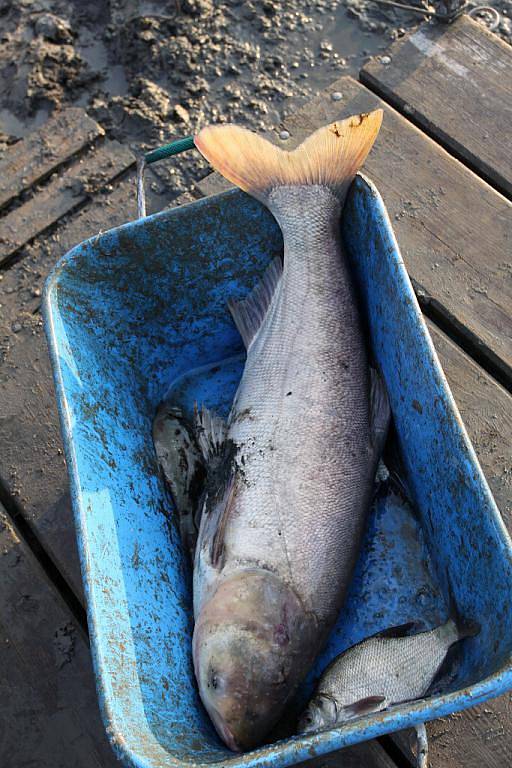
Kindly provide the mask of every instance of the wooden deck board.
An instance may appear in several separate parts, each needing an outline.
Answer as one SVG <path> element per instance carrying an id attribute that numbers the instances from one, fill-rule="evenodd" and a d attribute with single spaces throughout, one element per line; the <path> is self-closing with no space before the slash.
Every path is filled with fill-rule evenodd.
<path id="1" fill-rule="evenodd" d="M 377 59 L 368 63 L 361 72 L 359 79 L 404 114 L 507 196 L 512 196 L 512 157 L 509 127 L 512 123 L 512 47 L 487 30 L 485 26 L 464 15 L 452 25 L 422 24 L 417 30 L 398 40 L 388 50 L 392 63 L 386 66 Z"/>
<path id="2" fill-rule="evenodd" d="M 43 544 L 78 596 L 82 599 L 82 587 L 69 494 L 50 364 L 40 314 L 41 294 L 46 277 L 57 260 L 76 244 L 98 232 L 122 224 L 136 216 L 135 179 L 131 176 L 116 183 L 114 189 L 106 194 L 96 195 L 91 203 L 59 226 L 51 234 L 37 240 L 24 250 L 22 259 L 3 274 L 0 283 L 0 390 L 2 394 L 2 407 L 0 411 L 0 476 L 10 492 L 16 497 Z M 157 197 L 151 193 L 147 196 L 153 210 L 167 203 L 168 197 Z"/>
<path id="3" fill-rule="evenodd" d="M 458 347 L 430 323 L 429 327 L 434 343 L 471 440 L 509 532 L 512 533 L 512 397 L 471 360 L 461 353 Z M 512 764 L 512 707 L 510 694 L 505 694 L 500 697 L 461 713 L 434 721 L 427 726 L 430 746 L 429 768 L 500 768 Z"/>
<path id="4" fill-rule="evenodd" d="M 73 622 L 68 609 L 49 583 L 29 549 L 17 536 L 4 510 L 0 507 L 0 764 L 4 768 L 111 768 L 119 765 L 109 746 L 100 717 L 87 642 Z"/>
<path id="5" fill-rule="evenodd" d="M 0 209 L 6 205 L 23 192 L 41 181 L 93 141 L 104 134 L 103 129 L 80 108 L 70 108 L 55 114 L 38 130 L 7 148 L 0 158 Z"/>
<path id="6" fill-rule="evenodd" d="M 0 218 L 0 265 L 14 255 L 20 248 L 60 219 L 65 215 L 84 203 L 91 193 L 100 188 L 135 164 L 135 159 L 130 150 L 117 142 L 106 142 L 94 153 L 80 159 L 62 174 L 52 180 L 27 202 Z"/>
<path id="7" fill-rule="evenodd" d="M 512 204 L 481 180 L 372 93 L 350 78 L 343 78 L 284 122 L 294 141 L 301 140 L 316 127 L 348 114 L 367 111 L 381 105 L 385 113 L 381 133 L 363 169 L 376 184 L 384 200 L 410 276 L 425 295 L 432 298 L 448 322 L 479 342 L 480 350 L 508 381 L 512 383 L 512 282 L 512 264 L 510 254 L 512 243 Z M 328 95 L 335 90 L 344 94 L 343 102 L 333 102 Z"/>

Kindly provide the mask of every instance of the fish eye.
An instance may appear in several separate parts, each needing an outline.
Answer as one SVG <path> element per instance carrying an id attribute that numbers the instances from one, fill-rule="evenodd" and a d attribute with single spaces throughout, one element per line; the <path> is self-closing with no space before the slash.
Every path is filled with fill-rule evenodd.
<path id="1" fill-rule="evenodd" d="M 219 686 L 219 677 L 216 671 L 217 670 L 211 669 L 208 674 L 207 687 L 216 690 Z"/>

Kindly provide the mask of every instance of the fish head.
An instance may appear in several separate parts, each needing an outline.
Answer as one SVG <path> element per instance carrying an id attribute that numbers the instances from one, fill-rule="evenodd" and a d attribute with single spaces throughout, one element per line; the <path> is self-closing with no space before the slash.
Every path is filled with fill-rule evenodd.
<path id="1" fill-rule="evenodd" d="M 298 734 L 306 734 L 326 729 L 332 727 L 338 722 L 339 712 L 337 703 L 335 699 L 327 694 L 319 693 L 310 702 L 299 720 L 298 729 Z"/>
<path id="2" fill-rule="evenodd" d="M 242 571 L 222 581 L 213 595 L 201 609 L 194 631 L 193 650 L 195 672 L 201 698 L 220 737 L 233 751 L 243 751 L 253 748 L 262 741 L 279 719 L 287 702 L 311 666 L 317 649 L 316 619 L 306 612 L 294 591 L 273 574 L 265 570 L 256 569 Z"/>

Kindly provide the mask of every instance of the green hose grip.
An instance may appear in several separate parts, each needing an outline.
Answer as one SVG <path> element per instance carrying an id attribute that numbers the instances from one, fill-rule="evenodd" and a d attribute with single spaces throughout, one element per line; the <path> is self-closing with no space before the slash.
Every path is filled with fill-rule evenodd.
<path id="1" fill-rule="evenodd" d="M 144 155 L 144 161 L 146 165 L 151 164 L 160 160 L 180 153 L 187 150 L 195 148 L 194 140 L 193 136 L 189 136 L 177 140 L 149 152 Z"/>
<path id="2" fill-rule="evenodd" d="M 194 140 L 193 136 L 188 136 L 177 140 L 168 144 L 153 150 L 140 157 L 137 162 L 137 210 L 138 218 L 144 218 L 146 215 L 146 209 L 144 189 L 144 170 L 145 166 L 171 156 L 176 155 L 184 151 L 195 148 Z"/>

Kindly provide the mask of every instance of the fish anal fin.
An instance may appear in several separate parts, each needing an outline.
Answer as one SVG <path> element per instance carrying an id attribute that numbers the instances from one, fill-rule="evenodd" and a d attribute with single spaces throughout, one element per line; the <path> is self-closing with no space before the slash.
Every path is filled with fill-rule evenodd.
<path id="1" fill-rule="evenodd" d="M 282 274 L 282 262 L 280 257 L 275 257 L 270 263 L 261 279 L 252 290 L 246 298 L 237 301 L 229 300 L 228 305 L 236 326 L 243 340 L 245 347 L 248 348 L 262 324 L 266 315 Z"/>
<path id="2" fill-rule="evenodd" d="M 364 698 L 354 702 L 351 704 L 344 707 L 344 711 L 351 717 L 359 716 L 373 712 L 379 711 L 386 708 L 386 697 L 377 695 Z"/>

